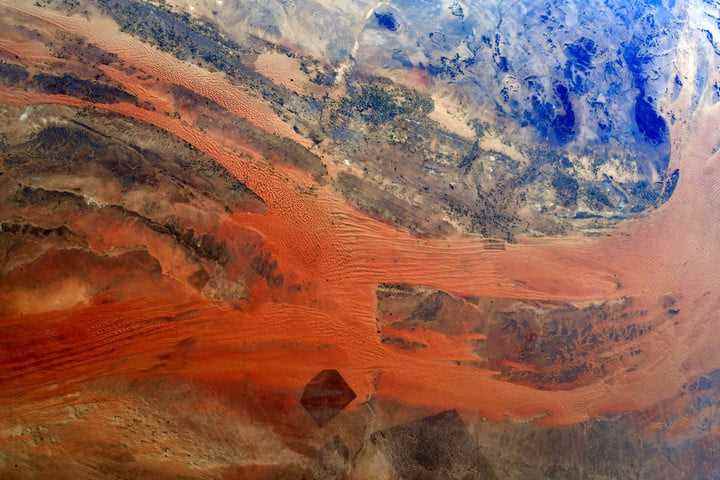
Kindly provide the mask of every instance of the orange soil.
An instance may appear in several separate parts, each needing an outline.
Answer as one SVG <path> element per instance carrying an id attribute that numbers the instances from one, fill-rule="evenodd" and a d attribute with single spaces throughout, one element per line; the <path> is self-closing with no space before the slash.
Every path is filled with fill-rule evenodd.
<path id="1" fill-rule="evenodd" d="M 252 291 L 250 305 L 241 311 L 195 298 L 164 299 L 158 291 L 122 304 L 95 305 L 47 314 L 0 319 L 0 328 L 15 339 L 12 351 L 1 350 L 0 372 L 2 400 L 17 402 L 18 397 L 53 395 L 98 376 L 132 376 L 170 374 L 199 381 L 229 383 L 248 376 L 264 387 L 299 391 L 318 370 L 337 367 L 358 395 L 353 407 L 375 393 L 409 405 L 469 410 L 494 419 L 543 417 L 546 424 L 567 424 L 608 412 L 642 408 L 674 395 L 685 380 L 720 364 L 719 340 L 705 333 L 718 327 L 717 306 L 720 223 L 717 159 L 710 151 L 720 135 L 712 126 L 719 113 L 713 110 L 696 119 L 692 137 L 674 145 L 673 160 L 683 175 L 672 201 L 656 212 L 621 226 L 610 237 L 523 240 L 502 251 L 487 249 L 483 239 L 466 237 L 423 241 L 352 210 L 330 186 L 318 187 L 309 195 L 297 175 L 273 168 L 252 152 L 236 153 L 218 139 L 164 113 L 160 101 L 155 112 L 127 104 L 93 105 L 98 109 L 112 111 L 147 122 L 174 134 L 215 158 L 268 202 L 267 214 L 234 214 L 221 229 L 241 225 L 261 235 L 284 275 L 303 287 L 286 301 L 268 301 L 261 291 Z M 494 379 L 494 372 L 452 362 L 469 358 L 465 342 L 428 338 L 434 347 L 418 355 L 381 344 L 375 325 L 375 286 L 380 282 L 418 283 L 462 295 L 568 300 L 600 300 L 632 295 L 644 308 L 659 310 L 658 298 L 669 292 L 681 299 L 677 322 L 661 327 L 639 341 L 647 359 L 636 371 L 616 373 L 592 385 L 561 391 L 542 391 Z M 273 112 L 220 76 L 178 61 L 108 27 L 30 7 L 15 11 L 50 23 L 56 28 L 78 34 L 165 82 L 180 84 L 209 98 L 267 130 L 300 140 Z M 89 106 L 78 99 L 2 89 L 0 101 L 20 105 L 48 103 Z M 198 342 L 181 362 L 159 365 L 157 357 L 187 337 Z M 115 80 L 126 84 L 133 77 L 114 75 Z M 167 322 L 167 316 L 181 315 L 179 321 Z M 157 99 L 150 96 L 141 98 L 155 105 Z M 686 135 L 677 127 L 674 138 Z"/>

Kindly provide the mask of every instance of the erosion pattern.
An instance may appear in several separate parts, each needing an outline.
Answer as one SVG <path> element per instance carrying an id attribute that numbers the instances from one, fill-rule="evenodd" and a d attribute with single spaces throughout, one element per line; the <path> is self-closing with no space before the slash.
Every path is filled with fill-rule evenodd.
<path id="1" fill-rule="evenodd" d="M 378 2 L 199 0 L 0 0 L 0 478 L 74 479 L 720 479 L 720 295 L 720 196 L 718 163 L 720 106 L 720 5 L 698 0 L 493 2 L 401 0 Z"/>

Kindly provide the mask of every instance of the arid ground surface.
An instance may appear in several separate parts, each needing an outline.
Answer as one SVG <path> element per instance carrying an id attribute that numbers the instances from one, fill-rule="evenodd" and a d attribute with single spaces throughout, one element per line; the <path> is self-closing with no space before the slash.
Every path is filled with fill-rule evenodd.
<path id="1" fill-rule="evenodd" d="M 186 1 L 154 3 L 137 0 L 0 0 L 0 479 L 720 479 L 720 72 L 720 9 L 702 1 L 580 2 L 464 2 Z"/>

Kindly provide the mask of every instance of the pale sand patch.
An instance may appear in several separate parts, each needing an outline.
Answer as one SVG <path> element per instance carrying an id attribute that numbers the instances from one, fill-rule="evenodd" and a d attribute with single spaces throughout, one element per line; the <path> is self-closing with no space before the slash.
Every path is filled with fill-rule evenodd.
<path id="1" fill-rule="evenodd" d="M 301 63 L 299 59 L 284 54 L 276 51 L 266 51 L 259 55 L 255 63 L 255 67 L 257 72 L 269 79 L 274 83 L 285 87 L 295 93 L 302 95 L 312 95 L 321 96 L 325 90 L 319 85 L 312 82 L 308 75 L 301 70 Z"/>
<path id="2" fill-rule="evenodd" d="M 429 118 L 437 122 L 449 131 L 467 139 L 473 139 L 475 136 L 475 132 L 464 120 L 461 108 L 449 100 L 435 93 L 432 97 L 435 106 L 433 110 L 429 115 Z"/>
<path id="3" fill-rule="evenodd" d="M 51 285 L 47 288 L 39 289 L 19 289 L 10 293 L 10 297 L 8 302 L 13 312 L 24 314 L 36 314 L 59 310 L 65 310 L 80 305 L 87 304 L 90 300 L 92 295 L 90 287 L 84 282 L 78 279 L 73 278 L 69 278 Z"/>

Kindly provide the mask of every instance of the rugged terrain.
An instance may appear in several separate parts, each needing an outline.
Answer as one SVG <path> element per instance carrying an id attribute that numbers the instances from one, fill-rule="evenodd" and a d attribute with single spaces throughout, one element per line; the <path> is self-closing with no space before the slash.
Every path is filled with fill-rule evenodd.
<path id="1" fill-rule="evenodd" d="M 706 1 L 517 2 L 405 1 L 380 2 L 268 1 L 2 0 L 0 23 L 0 418 L 0 478 L 436 479 L 720 479 L 720 351 L 716 337 L 720 286 L 718 159 L 719 8 Z"/>

